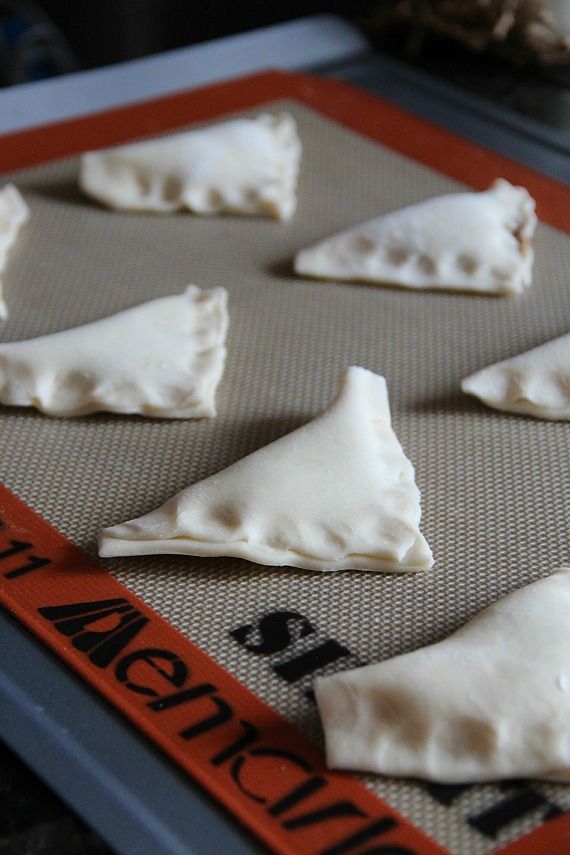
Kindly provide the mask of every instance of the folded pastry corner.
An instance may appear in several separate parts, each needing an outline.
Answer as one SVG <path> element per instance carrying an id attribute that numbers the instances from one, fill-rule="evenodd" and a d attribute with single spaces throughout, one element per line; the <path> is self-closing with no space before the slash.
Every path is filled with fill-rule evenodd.
<path id="1" fill-rule="evenodd" d="M 534 256 L 532 240 L 536 225 L 534 201 L 525 188 L 514 186 L 502 179 L 497 179 L 486 191 L 457 193 L 440 196 L 381 216 L 334 235 L 298 253 L 294 263 L 296 274 L 317 278 L 395 285 L 417 289 L 443 289 L 492 294 L 518 294 L 530 286 Z"/>
<path id="2" fill-rule="evenodd" d="M 241 118 L 186 132 L 84 154 L 81 159 L 79 183 L 83 191 L 103 204 L 122 211 L 167 212 L 186 209 L 198 214 L 213 214 L 223 212 L 243 214 L 261 214 L 285 220 L 292 216 L 296 206 L 296 192 L 301 154 L 301 145 L 294 118 L 286 113 L 276 115 L 263 114 L 255 118 Z"/>
<path id="3" fill-rule="evenodd" d="M 315 694 L 325 734 L 328 767 L 373 772 L 391 776 L 416 777 L 444 783 L 472 783 L 527 777 L 553 781 L 570 781 L 570 673 L 566 645 L 570 641 L 570 565 L 499 600 L 445 640 L 383 662 L 315 680 Z"/>
<path id="4" fill-rule="evenodd" d="M 392 429 L 385 379 L 363 368 L 351 367 L 343 374 L 338 394 L 323 413 L 304 426 L 262 448 L 220 472 L 180 492 L 155 511 L 134 520 L 105 529 L 100 536 L 99 547 L 101 556 L 116 556 L 167 553 L 207 556 L 232 556 L 267 565 L 286 566 L 325 571 L 353 569 L 399 572 L 426 570 L 434 563 L 429 547 L 419 529 L 420 495 L 414 480 L 414 471 Z"/>
<path id="5" fill-rule="evenodd" d="M 8 183 L 0 189 L 0 319 L 6 319 L 8 314 L 2 291 L 2 274 L 6 266 L 9 251 L 14 244 L 21 228 L 29 219 L 30 215 L 29 208 L 15 185 Z"/>
<path id="6" fill-rule="evenodd" d="M 492 408 L 549 420 L 570 420 L 570 332 L 528 351 L 485 368 L 464 379 L 461 384 L 463 392 L 475 396 Z"/>
<path id="7" fill-rule="evenodd" d="M 210 417 L 215 415 L 215 393 L 223 373 L 226 353 L 225 342 L 228 327 L 227 292 L 222 287 L 203 291 L 190 285 L 182 294 L 155 299 L 109 317 L 74 328 L 28 340 L 0 344 L 0 403 L 16 406 L 33 406 L 45 414 L 55 416 L 78 416 L 100 411 L 168 418 Z"/>

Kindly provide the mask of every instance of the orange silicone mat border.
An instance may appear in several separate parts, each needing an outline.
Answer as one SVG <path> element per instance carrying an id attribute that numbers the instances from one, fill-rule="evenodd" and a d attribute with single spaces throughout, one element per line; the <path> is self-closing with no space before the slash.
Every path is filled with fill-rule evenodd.
<path id="1" fill-rule="evenodd" d="M 570 814 L 566 813 L 559 817 L 549 820 L 531 832 L 495 851 L 492 855 L 568 855 L 570 851 Z"/>
<path id="2" fill-rule="evenodd" d="M 269 71 L 236 80 L 113 109 L 103 112 L 0 136 L 0 174 L 63 157 L 174 129 L 190 123 L 218 118 L 227 113 L 257 106 L 271 100 L 293 98 L 350 128 L 444 174 L 477 189 L 485 189 L 497 176 L 525 186 L 537 201 L 537 214 L 542 221 L 570 233 L 570 186 L 551 178 L 468 140 L 387 101 L 340 81 L 277 71 Z"/>
<path id="3" fill-rule="evenodd" d="M 274 852 L 283 855 L 355 855 L 365 843 L 405 855 L 447 855 L 447 851 L 350 775 L 326 771 L 320 754 L 304 735 L 112 576 L 6 488 L 0 485 L 0 603 L 114 706 Z"/>
<path id="4" fill-rule="evenodd" d="M 525 185 L 536 199 L 540 219 L 569 233 L 570 187 L 453 134 L 390 103 L 340 82 L 274 71 L 261 74 L 0 137 L 0 173 L 17 170 L 89 150 L 169 130 L 280 99 L 293 98 L 352 129 L 411 158 L 475 188 L 484 188 L 497 176 Z M 56 571 L 58 592 L 52 604 L 62 603 L 62 572 L 65 576 L 65 596 L 125 599 L 158 630 L 158 643 L 166 641 L 191 657 L 196 672 L 226 688 L 244 703 L 243 715 L 257 714 L 271 732 L 271 745 L 290 749 L 294 729 L 282 718 L 73 545 L 0 484 L 0 517 L 6 516 L 0 535 L 20 543 L 32 533 L 41 537 L 34 545 L 53 552 L 50 564 L 16 577 L 20 593 L 16 596 L 0 571 L 0 601 L 47 645 L 125 713 L 139 727 L 185 769 L 194 758 L 171 749 L 171 740 L 160 728 L 150 727 L 130 696 L 126 701 L 52 625 L 34 613 L 33 599 L 27 599 L 30 580 L 50 577 Z M 341 848 L 326 845 L 329 853 L 353 852 L 355 848 L 381 835 L 382 845 L 420 845 L 420 855 L 446 851 L 348 775 L 326 773 L 313 747 L 299 734 L 294 744 L 307 749 L 306 762 L 313 777 L 294 785 L 288 807 L 280 796 L 281 814 L 274 809 L 272 818 L 288 815 L 292 805 L 309 804 L 319 790 L 316 778 L 334 782 L 326 793 L 357 793 L 368 825 L 346 832 L 353 839 Z M 227 779 L 205 780 L 204 770 L 186 769 L 277 853 L 300 855 L 305 852 L 327 853 L 327 849 L 301 849 L 297 840 L 292 844 L 278 824 L 268 825 L 267 809 L 252 810 L 261 803 L 242 792 L 233 793 Z M 498 850 L 495 855 L 534 855 L 545 850 L 551 855 L 566 855 L 570 849 L 570 815 L 565 814 Z M 346 817 L 327 827 L 340 835 L 353 820 Z M 300 770 L 294 763 L 285 780 L 290 783 Z M 19 552 L 5 556 L 6 550 L 0 551 L 0 567 Z M 32 589 L 51 592 L 51 583 L 47 581 Z M 378 822 L 376 837 L 361 837 Z M 214 744 L 204 740 L 206 753 Z M 82 571 L 73 576 L 77 561 Z M 173 717 L 174 728 L 181 723 Z M 249 812 L 243 815 L 244 801 Z"/>

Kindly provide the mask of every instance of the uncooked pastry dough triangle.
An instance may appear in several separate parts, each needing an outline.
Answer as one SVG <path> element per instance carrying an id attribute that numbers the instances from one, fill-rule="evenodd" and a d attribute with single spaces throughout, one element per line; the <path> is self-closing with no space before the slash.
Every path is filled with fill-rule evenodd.
<path id="1" fill-rule="evenodd" d="M 30 214 L 29 209 L 16 187 L 12 184 L 7 184 L 0 191 L 0 319 L 5 319 L 8 314 L 2 291 L 2 274 L 5 268 L 9 251 L 15 242 L 22 226 L 29 218 Z"/>
<path id="2" fill-rule="evenodd" d="M 490 606 L 445 641 L 376 664 L 316 680 L 315 691 L 326 739 L 327 762 L 330 767 L 375 772 L 387 775 L 418 777 L 446 783 L 464 783 L 530 777 L 551 780 L 570 780 L 570 665 L 567 652 L 570 641 L 570 565 L 552 575 L 520 589 Z"/>
<path id="3" fill-rule="evenodd" d="M 221 288 L 204 291 L 190 285 L 182 294 L 153 300 L 103 319 L 74 328 L 25 341 L 0 344 L 0 403 L 19 406 L 34 406 L 50 416 L 76 416 L 102 410 L 159 417 L 185 418 L 215 415 L 215 392 L 223 372 L 225 357 L 225 339 L 228 325 L 227 292 Z"/>
<path id="4" fill-rule="evenodd" d="M 533 200 L 525 189 L 498 178 L 487 191 L 458 193 L 437 197 L 374 219 L 335 235 L 299 252 L 294 260 L 297 274 L 327 279 L 392 284 L 414 288 L 456 289 L 494 294 L 518 294 L 530 285 L 534 255 L 531 244 L 536 224 Z"/>
<path id="5" fill-rule="evenodd" d="M 487 367 L 463 380 L 460 386 L 464 392 L 476 396 L 489 406 L 501 410 L 554 420 L 570 420 L 570 333 L 569 333 L 519 355 Z"/>
<path id="6" fill-rule="evenodd" d="M 296 208 L 296 188 L 301 152 L 301 145 L 294 120 L 288 113 L 275 116 L 265 114 L 253 119 L 238 119 L 175 135 L 85 154 L 81 160 L 80 185 L 85 192 L 104 204 L 122 210 L 157 212 L 169 212 L 185 208 L 199 214 L 226 212 L 267 215 L 281 219 L 288 219 Z"/>
<path id="7" fill-rule="evenodd" d="M 413 470 L 392 429 L 385 379 L 362 368 L 352 367 L 344 373 L 338 394 L 326 410 L 313 421 L 248 456 L 219 473 L 189 487 L 146 516 L 104 530 L 100 538 L 101 556 L 177 553 L 206 556 L 229 555 L 269 565 L 285 565 L 315 570 L 363 569 L 400 572 L 427 569 L 432 565 L 431 551 L 419 529 L 420 503 Z"/>

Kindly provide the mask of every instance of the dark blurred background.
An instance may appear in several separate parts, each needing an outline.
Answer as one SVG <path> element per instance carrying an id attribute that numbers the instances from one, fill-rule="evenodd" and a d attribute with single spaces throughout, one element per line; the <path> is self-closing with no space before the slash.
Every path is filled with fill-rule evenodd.
<path id="1" fill-rule="evenodd" d="M 570 129 L 570 19 L 570 0 L 327 0 L 281 0 L 278 4 L 260 0 L 245 0 L 241 2 L 173 0 L 0 0 L 0 87 L 100 67 L 320 13 L 333 13 L 347 20 L 367 34 L 373 48 L 558 129 Z"/>
<path id="2" fill-rule="evenodd" d="M 200 2 L 189 0 L 88 0 L 74 0 L 66 3 L 59 0 L 43 0 L 37 3 L 61 29 L 72 48 L 82 68 L 90 68 L 189 45 L 321 12 L 331 12 L 350 18 L 364 16 L 372 4 L 369 0 L 331 0 L 324 2 L 317 0 L 281 0 L 273 3 L 266 0 L 246 0 L 232 3 L 225 0 L 207 0 Z"/>
<path id="3" fill-rule="evenodd" d="M 45 72 L 60 73 L 71 68 L 88 69 L 136 58 L 266 26 L 322 12 L 335 13 L 351 19 L 365 18 L 372 4 L 371 0 L 328 0 L 282 0 L 278 3 L 250 0 L 235 3 L 216 0 L 197 2 L 189 0 L 60 0 L 0 0 L 0 18 L 4 16 L 4 30 L 10 34 L 4 39 L 6 50 L 17 50 L 19 39 L 21 48 L 34 42 L 39 45 L 43 39 L 51 41 L 55 62 L 46 61 L 43 68 L 39 62 L 35 68 L 18 69 L 21 76 L 44 76 Z M 36 39 L 31 33 L 35 26 Z"/>

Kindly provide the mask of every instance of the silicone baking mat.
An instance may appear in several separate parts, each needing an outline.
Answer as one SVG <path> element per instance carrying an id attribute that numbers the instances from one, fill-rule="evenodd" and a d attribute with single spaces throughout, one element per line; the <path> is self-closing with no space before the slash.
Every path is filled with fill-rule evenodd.
<path id="1" fill-rule="evenodd" d="M 27 338 L 89 321 L 158 296 L 179 293 L 190 281 L 204 288 L 223 285 L 230 293 L 228 360 L 214 420 L 180 422 L 105 415 L 57 421 L 32 411 L 1 408 L 0 475 L 9 491 L 2 492 L 2 602 L 258 834 L 275 852 L 447 852 L 483 855 L 493 852 L 536 852 L 546 839 L 551 852 L 563 851 L 570 788 L 530 781 L 465 787 L 326 773 L 322 767 L 320 727 L 310 689 L 313 676 L 380 660 L 441 639 L 498 597 L 548 573 L 567 560 L 570 489 L 568 424 L 544 422 L 493 412 L 459 393 L 459 380 L 473 371 L 568 331 L 570 243 L 564 231 L 569 189 L 342 84 L 278 72 L 6 138 L 0 148 L 3 163 L 31 206 L 32 217 L 11 257 L 4 288 L 10 316 L 3 327 L 2 340 Z M 68 542 L 95 556 L 95 536 L 102 527 L 151 511 L 172 494 L 295 428 L 319 413 L 336 391 L 340 372 L 355 363 L 387 376 L 395 432 L 415 467 L 423 505 L 422 528 L 437 558 L 433 572 L 411 576 L 350 572 L 323 574 L 254 565 L 238 560 L 158 556 L 101 562 L 108 572 L 100 571 Z M 539 202 L 534 285 L 524 297 L 505 299 L 304 281 L 293 276 L 291 262 L 296 250 L 345 226 L 440 193 L 487 185 L 498 175 L 527 185 Z M 233 114 L 285 111 L 295 115 L 304 147 L 298 211 L 289 223 L 238 217 L 154 216 L 112 213 L 91 203 L 77 190 L 77 151 Z M 63 539 L 11 495 L 15 493 L 63 535 Z"/>

